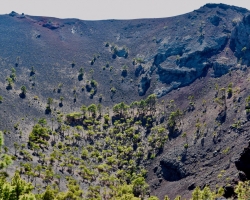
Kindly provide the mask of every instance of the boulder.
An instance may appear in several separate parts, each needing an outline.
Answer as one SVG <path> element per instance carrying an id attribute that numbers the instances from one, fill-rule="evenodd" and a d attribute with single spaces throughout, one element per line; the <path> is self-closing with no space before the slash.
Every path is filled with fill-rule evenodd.
<path id="1" fill-rule="evenodd" d="M 219 16 L 215 15 L 211 17 L 210 16 L 209 20 L 214 26 L 218 26 L 221 20 L 222 20 Z"/>
<path id="2" fill-rule="evenodd" d="M 46 22 L 48 23 L 44 23 L 43 26 L 44 27 L 45 27 L 52 30 L 59 28 L 60 26 L 61 25 L 50 22 Z"/>

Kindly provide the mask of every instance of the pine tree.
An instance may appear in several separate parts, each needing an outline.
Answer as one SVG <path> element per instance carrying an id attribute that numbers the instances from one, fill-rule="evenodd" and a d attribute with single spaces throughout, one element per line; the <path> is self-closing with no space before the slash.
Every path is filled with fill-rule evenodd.
<path id="1" fill-rule="evenodd" d="M 11 180 L 11 182 L 7 182 L 7 181 L 4 177 L 0 177 L 0 199 L 7 200 L 21 200 L 19 199 L 26 200 L 35 200 L 34 195 L 30 194 L 33 189 L 33 187 L 31 183 L 27 183 L 26 181 L 22 180 L 19 174 L 19 171 L 16 171 L 15 174 Z"/>
<path id="2" fill-rule="evenodd" d="M 11 163 L 12 165 L 12 161 L 11 156 L 2 153 L 2 149 L 4 144 L 4 137 L 2 131 L 0 131 L 0 170 L 5 168 L 9 166 Z"/>
<path id="3" fill-rule="evenodd" d="M 25 194 L 20 196 L 19 199 L 20 200 L 36 200 L 36 198 L 34 194 L 32 193 L 28 193 L 30 194 Z"/>
<path id="4" fill-rule="evenodd" d="M 201 196 L 202 196 L 202 200 L 213 200 L 213 194 L 210 189 L 210 188 L 206 186 L 203 190 Z"/>
<path id="5" fill-rule="evenodd" d="M 235 191 L 237 195 L 238 199 L 239 200 L 246 200 L 246 191 L 247 191 L 244 183 L 243 182 L 239 182 L 237 186 L 236 187 Z"/>
<path id="6" fill-rule="evenodd" d="M 47 186 L 47 187 L 44 193 L 43 194 L 41 199 L 44 200 L 50 200 L 55 199 L 55 191 L 53 189 L 52 190 L 50 186 Z"/>
<path id="7" fill-rule="evenodd" d="M 171 199 L 167 196 L 169 195 L 165 195 L 164 200 L 169 200 Z"/>
<path id="8" fill-rule="evenodd" d="M 202 196 L 201 198 L 201 191 L 199 187 L 196 187 L 192 194 L 192 199 L 190 200 L 201 200 Z"/>
<path id="9" fill-rule="evenodd" d="M 26 87 L 24 86 L 25 85 L 21 86 L 22 95 L 23 93 L 25 95 L 27 91 Z"/>

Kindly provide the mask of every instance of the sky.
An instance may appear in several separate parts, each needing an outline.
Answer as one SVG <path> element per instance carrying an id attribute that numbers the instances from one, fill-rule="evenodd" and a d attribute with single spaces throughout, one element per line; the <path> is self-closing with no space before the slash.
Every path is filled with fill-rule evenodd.
<path id="1" fill-rule="evenodd" d="M 76 18 L 86 20 L 118 19 L 126 19 L 149 18 L 155 18 L 175 16 L 189 12 L 199 8 L 207 3 L 222 3 L 246 8 L 250 10 L 250 0 L 215 0 L 211 1 L 207 0 L 0 0 L 0 14 L 7 14 L 13 11 L 29 15 L 54 17 L 61 18 Z"/>

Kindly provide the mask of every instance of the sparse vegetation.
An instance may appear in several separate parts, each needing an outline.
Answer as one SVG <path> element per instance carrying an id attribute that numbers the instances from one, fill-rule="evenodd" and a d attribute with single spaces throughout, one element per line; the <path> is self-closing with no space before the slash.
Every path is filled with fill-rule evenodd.
<path id="1" fill-rule="evenodd" d="M 8 77 L 6 78 L 7 82 L 7 89 L 12 89 L 13 83 L 14 83 L 12 79 L 13 78 Z"/>
<path id="2" fill-rule="evenodd" d="M 233 94 L 232 84 L 231 82 L 228 86 L 228 91 L 227 89 L 228 97 L 229 98 L 231 98 Z"/>
<path id="3" fill-rule="evenodd" d="M 113 87 L 109 90 L 113 93 L 116 93 L 116 89 L 117 88 Z"/>
<path id="4" fill-rule="evenodd" d="M 140 64 L 144 64 L 145 62 L 143 58 L 138 58 L 140 57 L 136 58 L 133 58 L 133 65 Z"/>
<path id="5" fill-rule="evenodd" d="M 2 53 L 0 58 L 2 83 L 0 87 L 0 105 L 1 109 L 0 132 L 0 200 L 102 200 L 139 200 L 176 199 L 208 200 L 221 199 L 225 188 L 225 197 L 244 200 L 249 198 L 249 173 L 247 169 L 249 157 L 250 90 L 248 86 L 250 74 L 248 57 L 249 53 L 248 35 L 249 35 L 248 11 L 237 8 L 227 9 L 227 5 L 213 5 L 209 4 L 192 13 L 169 19 L 136 20 L 129 22 L 110 20 L 103 22 L 82 22 L 74 19 L 66 20 L 31 17 L 21 20 L 24 16 L 13 12 L 6 16 L 1 24 L 2 41 L 0 46 Z M 19 32 L 18 27 L 27 27 L 32 31 L 23 38 L 25 31 Z M 236 27 L 232 27 L 232 21 L 226 19 L 234 19 Z"/>
<path id="6" fill-rule="evenodd" d="M 27 91 L 26 87 L 25 86 L 21 86 L 22 95 L 23 93 L 25 95 Z"/>
<path id="7" fill-rule="evenodd" d="M 83 80 L 84 71 L 85 70 L 81 67 L 79 71 L 78 79 L 79 81 Z"/>

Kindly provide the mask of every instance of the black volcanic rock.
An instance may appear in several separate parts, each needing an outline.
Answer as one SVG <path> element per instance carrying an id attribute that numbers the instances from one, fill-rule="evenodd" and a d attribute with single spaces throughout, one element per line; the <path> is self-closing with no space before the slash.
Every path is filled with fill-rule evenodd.
<path id="1" fill-rule="evenodd" d="M 142 65 L 140 65 L 136 67 L 135 71 L 135 75 L 136 77 L 140 76 L 143 72 L 143 68 Z"/>
<path id="2" fill-rule="evenodd" d="M 59 28 L 61 26 L 59 24 L 55 24 L 51 22 L 46 22 L 48 23 L 44 23 L 43 26 L 44 27 L 48 28 L 52 30 Z"/>
<path id="3" fill-rule="evenodd" d="M 151 80 L 150 76 L 148 76 L 147 74 L 143 76 L 142 75 L 141 80 L 138 86 L 138 92 L 140 96 L 145 95 L 146 92 L 150 86 L 150 78 Z"/>
<path id="4" fill-rule="evenodd" d="M 128 52 L 123 48 L 119 48 L 116 53 L 117 56 L 120 57 L 124 57 L 124 58 L 128 56 Z"/>
<path id="5" fill-rule="evenodd" d="M 244 150 L 241 154 L 239 159 L 235 161 L 235 164 L 238 170 L 243 172 L 239 172 L 239 178 L 242 180 L 250 180 L 250 143 L 249 141 L 249 146 L 246 148 Z"/>
<path id="6" fill-rule="evenodd" d="M 8 13 L 10 14 L 8 15 L 13 17 L 18 15 L 19 14 L 14 11 L 10 12 L 12 13 Z"/>
<path id="7" fill-rule="evenodd" d="M 190 174 L 185 170 L 185 168 L 182 163 L 173 159 L 171 159 L 167 157 L 164 157 L 160 162 L 160 168 L 162 176 L 166 181 L 177 181 L 184 178 Z"/>
<path id="8" fill-rule="evenodd" d="M 219 16 L 215 15 L 209 18 L 209 19 L 212 24 L 216 26 L 218 26 L 221 20 L 222 20 Z"/>
<path id="9" fill-rule="evenodd" d="M 231 9 L 241 13 L 245 13 L 249 12 L 247 9 L 235 6 L 233 6 L 221 3 L 219 4 L 209 3 L 205 5 L 201 8 L 207 7 L 208 8 L 219 8 L 225 10 Z"/>

